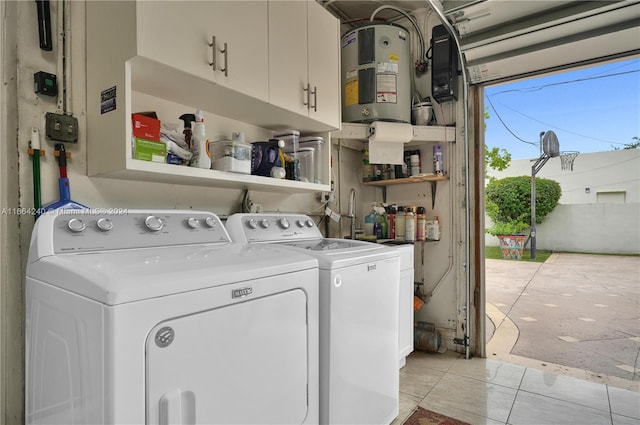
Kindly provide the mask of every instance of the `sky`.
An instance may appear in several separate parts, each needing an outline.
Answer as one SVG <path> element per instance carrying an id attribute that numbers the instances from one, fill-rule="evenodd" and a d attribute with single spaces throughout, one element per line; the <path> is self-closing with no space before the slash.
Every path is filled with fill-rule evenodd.
<path id="1" fill-rule="evenodd" d="M 609 151 L 637 141 L 632 137 L 640 137 L 640 58 L 634 58 L 546 76 L 485 87 L 485 105 L 490 118 L 486 120 L 485 142 L 489 148 L 496 147 L 506 149 L 514 159 L 536 158 L 540 156 L 540 133 L 552 130 L 558 138 L 560 151 L 577 151 L 584 153 Z"/>

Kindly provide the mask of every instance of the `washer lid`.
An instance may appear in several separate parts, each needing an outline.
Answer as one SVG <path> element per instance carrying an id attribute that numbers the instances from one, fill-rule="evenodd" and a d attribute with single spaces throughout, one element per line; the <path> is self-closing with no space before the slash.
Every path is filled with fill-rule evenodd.
<path id="1" fill-rule="evenodd" d="M 287 241 L 280 242 L 274 244 L 313 256 L 318 259 L 320 269 L 332 269 L 350 266 L 351 265 L 386 259 L 400 256 L 400 251 L 374 243 L 364 241 L 360 241 L 332 238 L 320 238 L 322 239 Z"/>
<path id="2" fill-rule="evenodd" d="M 297 271 L 317 268 L 319 262 L 310 256 L 275 247 L 271 245 L 202 244 L 178 246 L 55 255 L 41 258 L 27 266 L 27 277 L 41 281 L 108 305 L 114 305 L 186 292 L 271 276 L 283 275 Z"/>

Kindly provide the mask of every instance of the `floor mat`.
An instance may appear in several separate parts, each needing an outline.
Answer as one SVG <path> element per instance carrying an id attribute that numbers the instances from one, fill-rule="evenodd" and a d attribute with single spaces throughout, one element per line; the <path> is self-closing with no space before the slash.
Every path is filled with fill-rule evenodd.
<path id="1" fill-rule="evenodd" d="M 471 425 L 466 422 L 460 421 L 425 409 L 419 406 L 415 412 L 402 424 L 405 425 Z"/>

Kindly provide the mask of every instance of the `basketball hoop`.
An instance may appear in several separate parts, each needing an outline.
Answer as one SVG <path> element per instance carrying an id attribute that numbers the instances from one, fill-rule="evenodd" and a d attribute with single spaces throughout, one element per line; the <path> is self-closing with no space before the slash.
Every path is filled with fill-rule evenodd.
<path id="1" fill-rule="evenodd" d="M 575 158 L 579 155 L 580 152 L 576 151 L 563 151 L 565 152 L 560 152 L 561 166 L 561 170 L 564 171 L 573 171 L 573 166 Z"/>
<path id="2" fill-rule="evenodd" d="M 551 158 L 559 156 L 559 143 L 558 139 L 556 135 L 553 131 L 548 131 L 540 134 L 544 136 L 541 141 L 541 143 L 543 152 Z"/>

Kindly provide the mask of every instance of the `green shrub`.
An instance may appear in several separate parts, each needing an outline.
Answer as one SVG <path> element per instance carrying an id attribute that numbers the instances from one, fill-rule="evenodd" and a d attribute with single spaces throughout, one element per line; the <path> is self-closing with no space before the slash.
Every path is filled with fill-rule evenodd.
<path id="1" fill-rule="evenodd" d="M 486 212 L 495 225 L 486 229 L 486 232 L 493 235 L 522 233 L 530 227 L 531 221 L 531 176 L 519 176 L 491 180 L 486 187 Z M 561 195 L 561 189 L 559 183 L 553 180 L 541 178 L 536 178 L 536 224 L 542 223 L 550 212 L 556 207 Z"/>

